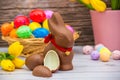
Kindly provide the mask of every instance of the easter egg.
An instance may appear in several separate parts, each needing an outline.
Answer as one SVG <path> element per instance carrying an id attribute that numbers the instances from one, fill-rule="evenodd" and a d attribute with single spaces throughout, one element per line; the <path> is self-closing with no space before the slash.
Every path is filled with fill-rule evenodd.
<path id="1" fill-rule="evenodd" d="M 23 25 L 29 25 L 30 22 L 28 18 L 25 16 L 19 15 L 21 16 L 17 16 L 14 20 L 14 24 L 15 28 L 17 28 Z"/>
<path id="2" fill-rule="evenodd" d="M 1 31 L 3 36 L 8 36 L 11 31 L 13 28 L 13 26 L 12 25 L 8 23 L 5 23 L 1 25 Z"/>
<path id="3" fill-rule="evenodd" d="M 90 54 L 91 54 L 92 50 L 93 52 L 93 47 L 89 45 L 87 45 L 83 47 L 83 53 L 87 55 Z"/>
<path id="4" fill-rule="evenodd" d="M 53 13 L 53 11 L 49 10 L 45 10 L 44 12 L 46 16 L 47 19 L 51 18 Z"/>
<path id="5" fill-rule="evenodd" d="M 40 22 L 40 23 L 44 21 L 46 18 L 46 16 L 43 10 L 39 9 L 34 9 L 36 10 L 32 10 L 29 15 L 31 20 L 35 22 Z"/>
<path id="6" fill-rule="evenodd" d="M 31 22 L 29 25 L 30 29 L 33 31 L 38 28 L 41 28 L 41 25 L 37 22 Z"/>
<path id="7" fill-rule="evenodd" d="M 32 32 L 35 37 L 38 38 L 42 38 L 46 37 L 49 33 L 49 31 L 47 29 L 43 28 L 38 28 Z"/>
<path id="8" fill-rule="evenodd" d="M 99 52 L 97 51 L 92 51 L 91 55 L 91 59 L 94 60 L 98 60 L 100 56 Z"/>
<path id="9" fill-rule="evenodd" d="M 110 55 L 106 53 L 102 53 L 104 54 L 100 54 L 100 60 L 103 62 L 108 62 L 110 58 Z"/>
<path id="10" fill-rule="evenodd" d="M 112 52 L 112 58 L 115 60 L 120 60 L 120 51 L 118 50 L 116 50 Z"/>
<path id="11" fill-rule="evenodd" d="M 31 28 L 30 30 L 29 26 L 21 26 L 17 29 L 17 33 L 16 31 L 18 37 L 23 38 L 30 38 L 31 34 L 32 36 Z"/>
<path id="12" fill-rule="evenodd" d="M 112 57 L 114 60 L 120 60 L 120 54 L 114 53 L 113 52 Z"/>
<path id="13" fill-rule="evenodd" d="M 99 51 L 101 51 L 99 50 L 105 46 L 102 44 L 99 44 L 95 45 L 95 50 Z"/>
<path id="14" fill-rule="evenodd" d="M 17 38 L 17 36 L 16 31 L 18 30 L 14 29 L 10 32 L 9 36 L 12 38 Z"/>
<path id="15" fill-rule="evenodd" d="M 109 54 L 110 56 L 111 54 L 111 52 L 108 48 L 104 47 L 100 49 L 100 54 L 105 53 Z"/>
<path id="16" fill-rule="evenodd" d="M 120 54 L 120 51 L 119 50 L 115 50 L 111 53 L 115 53 Z"/>
<path id="17" fill-rule="evenodd" d="M 65 25 L 69 31 L 70 30 L 73 34 L 74 33 L 74 29 L 69 25 Z"/>
<path id="18" fill-rule="evenodd" d="M 49 32 L 48 22 L 47 18 L 43 23 L 43 28 L 47 29 Z"/>
<path id="19" fill-rule="evenodd" d="M 14 28 L 14 22 L 12 20 L 11 24 Z"/>

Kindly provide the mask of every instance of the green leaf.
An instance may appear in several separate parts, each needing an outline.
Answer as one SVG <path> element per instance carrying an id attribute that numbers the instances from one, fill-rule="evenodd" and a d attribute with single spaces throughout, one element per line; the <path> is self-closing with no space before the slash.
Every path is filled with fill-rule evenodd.
<path id="1" fill-rule="evenodd" d="M 120 0 L 111 0 L 111 4 L 112 10 L 118 10 L 119 8 L 119 4 L 120 6 L 119 1 Z"/>
<path id="2" fill-rule="evenodd" d="M 87 7 L 91 10 L 95 10 L 94 9 L 91 4 L 89 4 L 85 6 Z"/>
<path id="3" fill-rule="evenodd" d="M 120 11 L 120 0 L 118 0 L 118 8 Z"/>
<path id="4" fill-rule="evenodd" d="M 4 52 L 0 52 L 0 61 L 3 61 L 1 60 L 6 59 L 6 56 Z"/>
<path id="5" fill-rule="evenodd" d="M 79 3 L 84 4 L 82 1 L 83 0 L 77 0 Z"/>
<path id="6" fill-rule="evenodd" d="M 6 59 L 14 60 L 12 59 L 16 58 L 14 56 L 9 54 L 10 53 L 5 53 L 6 57 Z"/>
<path id="7" fill-rule="evenodd" d="M 81 1 L 83 0 L 77 0 L 80 4 L 84 4 L 88 9 L 93 10 L 94 10 L 94 9 L 91 4 L 86 4 Z"/>

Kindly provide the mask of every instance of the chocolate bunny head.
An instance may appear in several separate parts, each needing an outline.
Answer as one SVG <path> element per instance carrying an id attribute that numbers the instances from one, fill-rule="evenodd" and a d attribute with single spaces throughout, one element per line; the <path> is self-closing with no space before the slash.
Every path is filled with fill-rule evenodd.
<path id="1" fill-rule="evenodd" d="M 65 24 L 61 16 L 58 12 L 54 12 L 52 16 L 48 21 L 49 28 L 51 33 L 55 40 L 56 44 L 60 46 L 65 48 L 72 47 L 74 43 L 73 36 L 72 32 L 68 30 L 65 26 Z"/>

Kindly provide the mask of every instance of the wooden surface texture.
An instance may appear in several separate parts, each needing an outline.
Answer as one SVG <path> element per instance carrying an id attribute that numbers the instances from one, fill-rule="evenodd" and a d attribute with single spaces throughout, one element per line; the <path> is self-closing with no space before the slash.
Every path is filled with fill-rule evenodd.
<path id="1" fill-rule="evenodd" d="M 20 15 L 20 14 L 27 15 L 28 17 L 28 13 L 32 10 L 38 8 L 40 8 L 44 10 L 48 10 L 47 9 L 59 12 L 62 16 L 65 22 L 65 23 L 69 24 L 74 27 L 75 30 L 77 31 L 81 31 L 82 33 L 80 38 L 76 41 L 75 45 L 76 45 L 93 44 L 94 42 L 92 29 L 90 16 L 89 14 L 89 10 L 81 4 L 80 4 L 77 2 L 71 2 L 68 0 L 0 0 L 0 24 L 7 22 L 10 22 L 14 20 L 15 16 Z M 7 43 L 0 39 L 0 46 L 6 46 L 7 44 Z M 1 32 L 0 34 L 1 36 Z"/>
<path id="2" fill-rule="evenodd" d="M 62 16 L 65 22 L 66 23 L 72 26 L 73 26 L 73 27 L 76 31 L 80 31 L 82 32 L 80 38 L 76 41 L 75 45 L 84 45 L 89 44 L 87 45 L 92 45 L 94 44 L 94 40 L 92 28 L 90 15 L 89 13 L 89 9 L 87 9 L 84 5 L 80 4 L 79 3 L 75 1 L 76 2 L 70 2 L 75 0 L 0 0 L 0 26 L 2 23 L 9 22 L 10 22 L 14 20 L 15 16 L 19 15 L 23 14 L 21 15 L 27 15 L 28 17 L 29 12 L 34 9 L 39 8 L 45 10 L 51 10 L 59 12 Z M 7 43 L 2 40 L 1 39 L 0 37 L 0 46 L 7 46 Z M 109 0 L 103 0 L 106 1 L 111 1 Z M 0 35 L 1 37 L 1 32 Z"/>
<path id="3" fill-rule="evenodd" d="M 70 71 L 58 71 L 55 73 L 53 73 L 52 77 L 48 78 L 37 77 L 33 76 L 31 71 L 29 71 L 24 65 L 23 69 L 18 69 L 13 72 L 7 72 L 0 69 L 0 80 L 120 80 L 120 60 L 116 60 L 110 59 L 110 61 L 108 62 L 101 62 L 100 60 L 96 61 L 91 60 L 90 55 L 83 55 L 82 51 L 82 47 L 81 46 L 77 47 L 79 46 L 75 47 L 74 46 L 74 50 L 75 54 L 73 60 L 74 69 Z M 7 51 L 7 48 L 0 48 L 0 51 Z"/>

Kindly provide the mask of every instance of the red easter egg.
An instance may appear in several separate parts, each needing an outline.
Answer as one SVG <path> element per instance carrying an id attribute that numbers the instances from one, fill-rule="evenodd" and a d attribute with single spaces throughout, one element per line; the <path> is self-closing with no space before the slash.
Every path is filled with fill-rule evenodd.
<path id="1" fill-rule="evenodd" d="M 29 20 L 26 16 L 24 16 L 20 15 L 22 16 L 17 16 L 14 20 L 14 24 L 16 29 L 17 28 L 23 25 L 29 25 L 30 21 Z"/>
<path id="2" fill-rule="evenodd" d="M 1 31 L 3 36 L 8 36 L 8 35 L 11 31 L 13 28 L 13 26 L 12 25 L 8 23 L 5 23 L 1 25 Z"/>
<path id="3" fill-rule="evenodd" d="M 39 9 L 34 9 L 36 10 L 32 10 L 30 13 L 30 15 L 29 15 L 31 20 L 35 22 L 43 22 L 46 18 L 46 16 L 43 10 Z"/>

